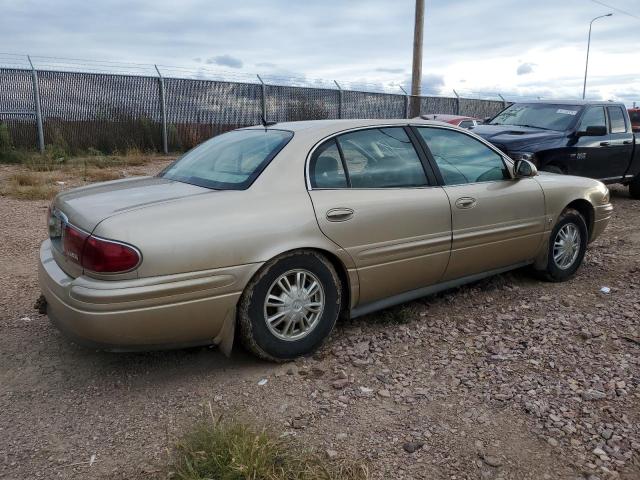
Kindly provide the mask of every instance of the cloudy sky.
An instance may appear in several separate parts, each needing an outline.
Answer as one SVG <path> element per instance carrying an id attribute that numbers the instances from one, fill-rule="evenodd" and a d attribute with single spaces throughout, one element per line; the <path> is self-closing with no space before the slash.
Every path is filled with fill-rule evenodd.
<path id="1" fill-rule="evenodd" d="M 274 78 L 305 77 L 374 84 L 390 89 L 408 85 L 411 67 L 414 0 L 289 0 L 185 0 L 179 1 L 157 0 L 0 0 L 0 52 L 41 56 L 179 66 L 194 70 L 217 71 L 239 78 L 258 73 Z M 587 95 L 594 98 L 612 98 L 640 102 L 640 0 L 603 0 L 615 10 L 592 0 L 426 0 L 424 59 L 424 91 L 450 95 L 453 89 L 468 94 L 475 92 L 501 92 L 506 96 L 576 97 L 581 94 L 589 22 L 593 17 L 611 12 L 615 15 L 594 22 Z M 42 65 L 55 60 L 38 58 Z M 13 57 L 0 55 L 0 62 Z"/>

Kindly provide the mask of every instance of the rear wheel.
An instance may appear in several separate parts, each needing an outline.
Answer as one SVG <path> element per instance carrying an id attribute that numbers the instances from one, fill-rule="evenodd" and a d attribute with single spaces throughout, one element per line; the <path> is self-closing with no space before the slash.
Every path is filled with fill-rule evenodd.
<path id="1" fill-rule="evenodd" d="M 542 272 L 545 279 L 550 281 L 559 282 L 567 280 L 575 275 L 583 260 L 585 254 L 588 241 L 588 231 L 585 220 L 579 212 L 573 209 L 567 209 L 561 214 L 556 225 L 552 231 L 549 240 L 548 260 L 546 269 Z"/>
<path id="2" fill-rule="evenodd" d="M 640 199 L 640 175 L 637 175 L 629 184 L 629 192 L 631 197 L 635 199 Z"/>
<path id="3" fill-rule="evenodd" d="M 335 324 L 341 310 L 341 282 L 332 264 L 320 254 L 310 251 L 302 251 L 285 255 L 267 263 L 246 288 L 240 301 L 238 319 L 240 337 L 246 348 L 259 357 L 274 361 L 284 361 L 308 354 L 317 349 L 329 335 Z"/>

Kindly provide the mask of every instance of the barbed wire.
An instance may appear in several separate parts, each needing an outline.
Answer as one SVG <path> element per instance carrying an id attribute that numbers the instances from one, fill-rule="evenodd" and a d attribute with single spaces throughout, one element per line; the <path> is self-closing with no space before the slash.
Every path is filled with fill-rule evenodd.
<path id="1" fill-rule="evenodd" d="M 217 68 L 207 64 L 195 67 L 100 60 L 95 60 L 14 53 L 0 52 L 0 68 L 31 69 L 31 62 L 36 70 L 43 70 L 151 77 L 158 77 L 158 70 L 162 76 L 168 78 L 203 80 L 213 80 L 236 83 L 258 84 L 262 81 L 271 86 L 284 86 L 308 88 L 337 89 L 374 93 L 403 94 L 403 88 L 409 87 L 402 82 L 394 81 L 380 82 L 339 80 L 337 86 L 335 81 L 298 75 L 287 75 L 279 73 L 262 73 L 258 75 L 246 72 Z M 457 89 L 458 94 L 465 98 L 505 101 L 518 101 L 537 100 L 543 98 L 537 95 L 512 92 L 497 92 L 466 89 Z M 454 97 L 456 93 L 428 89 L 422 96 Z"/>

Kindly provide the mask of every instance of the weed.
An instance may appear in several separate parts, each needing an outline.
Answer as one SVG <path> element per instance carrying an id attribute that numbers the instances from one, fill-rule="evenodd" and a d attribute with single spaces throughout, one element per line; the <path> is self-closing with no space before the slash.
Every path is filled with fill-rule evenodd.
<path id="1" fill-rule="evenodd" d="M 219 419 L 215 421 L 209 420 L 200 424 L 192 431 L 183 437 L 177 445 L 177 460 L 173 467 L 173 477 L 182 480 L 200 480 L 209 479 L 232 480 L 254 479 L 275 480 L 364 480 L 370 477 L 365 466 L 346 462 L 324 459 L 300 447 L 289 438 L 278 437 L 265 429 L 257 429 L 244 423 Z"/>

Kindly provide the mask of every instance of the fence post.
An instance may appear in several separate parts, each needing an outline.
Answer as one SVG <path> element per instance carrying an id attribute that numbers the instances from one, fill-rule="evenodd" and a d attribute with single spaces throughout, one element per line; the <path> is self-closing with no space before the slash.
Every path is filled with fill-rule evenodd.
<path id="1" fill-rule="evenodd" d="M 33 88 L 35 108 L 36 112 L 36 117 L 38 136 L 38 145 L 40 153 L 44 153 L 45 147 L 44 141 L 43 124 L 41 109 L 40 97 L 38 79 L 37 72 L 33 64 L 29 55 L 27 55 L 27 58 L 31 67 L 32 75 Z"/>
<path id="2" fill-rule="evenodd" d="M 261 84 L 261 89 L 262 99 L 261 97 L 262 103 L 262 122 L 266 124 L 267 118 L 266 96 L 266 85 L 260 76 L 261 75 L 256 75 Z"/>
<path id="3" fill-rule="evenodd" d="M 456 115 L 460 115 L 460 97 L 454 88 L 453 91 L 456 97 Z"/>
<path id="4" fill-rule="evenodd" d="M 162 119 L 162 130 L 163 150 L 164 154 L 168 154 L 168 139 L 166 103 L 166 99 L 164 79 L 161 73 L 158 68 L 158 66 L 154 64 L 154 66 L 158 75 L 159 84 L 160 106 L 161 113 Z"/>
<path id="5" fill-rule="evenodd" d="M 341 87 L 335 79 L 334 82 L 336 86 L 337 86 L 339 95 L 338 112 L 338 119 L 342 119 L 343 117 L 343 91 Z"/>
<path id="6" fill-rule="evenodd" d="M 503 108 L 506 108 L 507 106 L 507 102 L 503 96 L 499 93 L 498 94 L 498 95 L 502 101 L 503 103 Z"/>
<path id="7" fill-rule="evenodd" d="M 404 118 L 409 118 L 409 106 L 410 98 L 408 94 L 404 88 L 400 85 L 399 86 L 400 90 L 404 93 L 405 98 L 404 113 Z"/>

